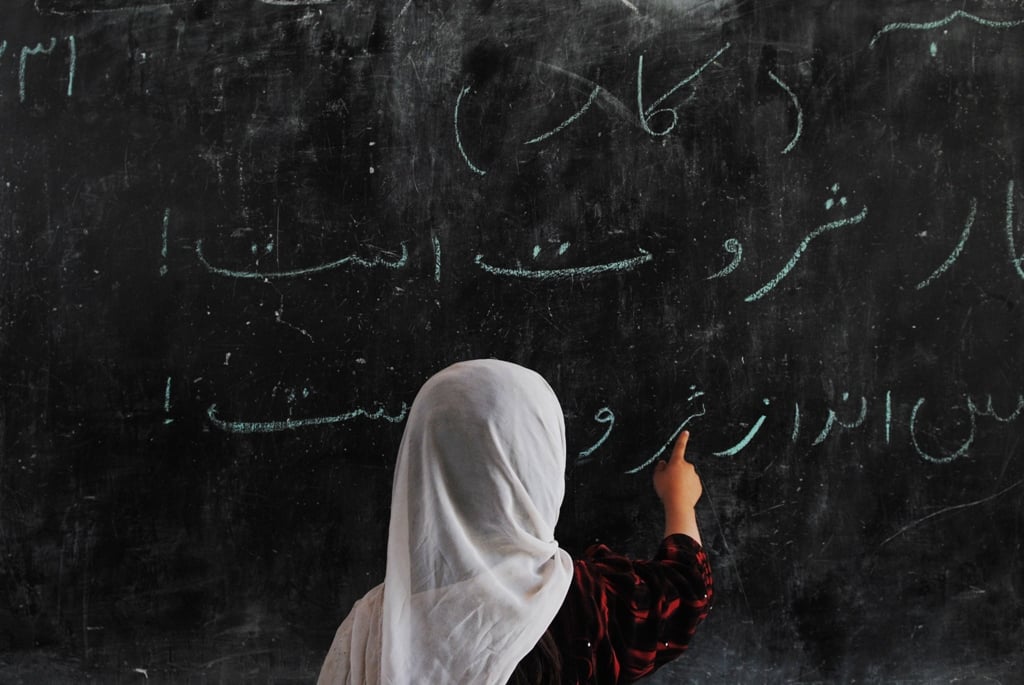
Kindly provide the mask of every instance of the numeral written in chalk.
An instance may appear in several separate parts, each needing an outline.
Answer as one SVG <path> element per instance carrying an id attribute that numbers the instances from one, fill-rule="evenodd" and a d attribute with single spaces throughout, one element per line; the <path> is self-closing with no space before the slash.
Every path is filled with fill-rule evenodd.
<path id="1" fill-rule="evenodd" d="M 74 95 L 78 56 L 77 38 L 72 35 L 60 38 L 52 36 L 39 42 L 17 45 L 6 40 L 0 39 L 0 65 L 6 59 L 16 64 L 18 101 L 24 103 L 28 98 L 33 64 L 42 59 L 65 59 L 67 65 L 59 88 L 67 98 Z M 47 72 L 53 74 L 52 69 Z"/>

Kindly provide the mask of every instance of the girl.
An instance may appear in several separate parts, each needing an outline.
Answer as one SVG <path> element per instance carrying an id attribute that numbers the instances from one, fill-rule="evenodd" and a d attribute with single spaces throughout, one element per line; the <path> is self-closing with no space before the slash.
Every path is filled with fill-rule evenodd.
<path id="1" fill-rule="evenodd" d="M 430 378 L 414 400 L 399 450 L 394 479 L 385 581 L 359 600 L 339 628 L 320 672 L 319 685 L 401 683 L 497 685 L 527 683 L 618 683 L 634 681 L 682 653 L 700 621 L 708 614 L 712 592 L 711 571 L 701 546 L 694 507 L 702 492 L 699 478 L 684 457 L 688 434 L 682 432 L 669 461 L 657 464 L 653 485 L 665 508 L 665 538 L 652 561 L 632 561 L 598 545 L 574 562 L 553 538 L 563 494 L 566 453 L 562 410 L 551 388 L 537 373 L 497 359 L 457 363 Z"/>

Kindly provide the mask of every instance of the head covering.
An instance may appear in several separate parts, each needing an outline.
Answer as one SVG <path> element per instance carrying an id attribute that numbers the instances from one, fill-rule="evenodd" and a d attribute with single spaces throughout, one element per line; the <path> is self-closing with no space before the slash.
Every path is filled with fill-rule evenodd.
<path id="1" fill-rule="evenodd" d="M 523 367 L 493 359 L 457 363 L 430 378 L 414 400 L 399 451 L 394 481 L 385 581 L 358 602 L 340 627 L 322 669 L 319 683 L 464 683 L 504 685 L 520 661 L 540 639 L 563 602 L 572 577 L 572 561 L 553 538 L 564 489 L 565 447 L 563 414 L 555 394 L 541 376 Z"/>

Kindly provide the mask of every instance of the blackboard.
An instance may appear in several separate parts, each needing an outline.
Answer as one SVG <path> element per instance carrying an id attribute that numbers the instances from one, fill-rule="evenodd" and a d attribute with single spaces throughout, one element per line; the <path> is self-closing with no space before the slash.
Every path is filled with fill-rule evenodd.
<path id="1" fill-rule="evenodd" d="M 596 539 L 636 556 L 652 552 L 662 525 L 646 467 L 684 425 L 707 491 L 698 511 L 716 572 L 718 603 L 687 654 L 651 682 L 1011 682 L 1024 668 L 1024 466 L 1020 458 L 1024 405 L 1024 211 L 1024 9 L 1017 3 L 599 0 L 554 1 L 12 0 L 0 24 L 0 674 L 2 682 L 310 682 L 350 603 L 383 578 L 391 473 L 407 407 L 424 379 L 455 360 L 496 356 L 538 369 L 558 392 L 566 414 L 570 462 L 559 539 L 574 554 Z"/>

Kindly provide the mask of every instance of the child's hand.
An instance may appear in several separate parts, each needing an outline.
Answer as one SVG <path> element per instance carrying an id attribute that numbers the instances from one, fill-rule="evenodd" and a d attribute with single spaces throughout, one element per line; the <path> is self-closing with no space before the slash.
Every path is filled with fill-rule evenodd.
<path id="1" fill-rule="evenodd" d="M 695 506 L 703 492 L 701 481 L 693 465 L 685 460 L 685 452 L 689 435 L 688 431 L 683 431 L 676 441 L 668 461 L 659 461 L 654 469 L 653 482 L 655 491 L 663 503 L 665 514 L 665 536 L 680 533 L 688 535 L 700 544 L 701 540 L 696 518 Z"/>
<path id="2" fill-rule="evenodd" d="M 666 507 L 675 506 L 694 507 L 702 494 L 702 484 L 693 465 L 685 460 L 685 453 L 689 435 L 688 431 L 682 431 L 678 437 L 674 445 L 669 461 L 660 460 L 655 466 L 653 479 L 655 491 Z"/>

